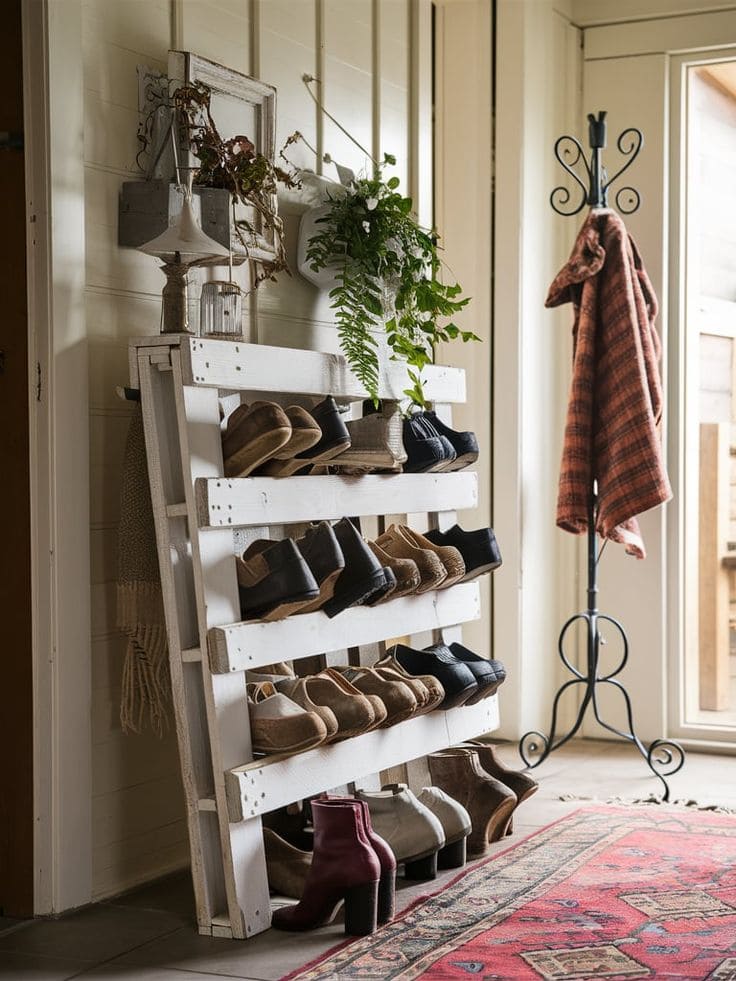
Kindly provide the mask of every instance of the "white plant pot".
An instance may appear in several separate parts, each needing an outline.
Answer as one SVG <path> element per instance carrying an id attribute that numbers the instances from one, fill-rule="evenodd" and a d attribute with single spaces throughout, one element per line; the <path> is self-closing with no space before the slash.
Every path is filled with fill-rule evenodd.
<path id="1" fill-rule="evenodd" d="M 328 291 L 334 288 L 338 283 L 334 267 L 325 267 L 316 272 L 312 269 L 307 255 L 310 239 L 322 229 L 317 221 L 328 212 L 328 205 L 322 204 L 308 210 L 301 217 L 297 245 L 297 268 L 300 274 L 309 282 L 321 290 Z"/>
<path id="2" fill-rule="evenodd" d="M 297 245 L 297 270 L 306 280 L 321 290 L 330 291 L 337 283 L 335 271 L 328 267 L 316 272 L 311 269 L 307 254 L 310 239 L 321 230 L 321 226 L 316 222 L 328 212 L 327 198 L 344 195 L 348 189 L 340 183 L 310 172 L 301 172 L 299 176 L 302 186 L 302 200 L 311 206 L 301 216 Z"/>

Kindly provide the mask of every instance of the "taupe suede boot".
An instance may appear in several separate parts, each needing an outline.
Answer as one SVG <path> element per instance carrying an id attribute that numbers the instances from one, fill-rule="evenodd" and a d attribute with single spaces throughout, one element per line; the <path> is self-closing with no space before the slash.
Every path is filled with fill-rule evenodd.
<path id="1" fill-rule="evenodd" d="M 535 793 L 538 788 L 538 783 L 526 773 L 508 767 L 498 758 L 493 745 L 478 738 L 478 740 L 469 740 L 467 746 L 477 751 L 481 767 L 493 777 L 499 780 L 513 791 L 517 797 L 517 807 Z M 513 815 L 507 826 L 507 834 L 511 834 L 513 829 Z"/>
<path id="2" fill-rule="evenodd" d="M 497 841 L 504 836 L 511 815 L 517 803 L 516 795 L 509 788 L 482 769 L 477 752 L 468 748 L 452 748 L 431 754 L 427 757 L 432 783 L 443 790 L 463 806 L 470 813 L 473 829 L 469 838 L 467 847 L 470 857 L 478 857 L 484 854 L 489 842 Z"/>
<path id="3" fill-rule="evenodd" d="M 509 787 L 517 796 L 519 804 L 534 794 L 538 788 L 538 783 L 526 773 L 511 768 L 505 765 L 498 756 L 493 745 L 479 740 L 469 740 L 468 747 L 476 751 L 482 768 L 488 773 Z"/>
<path id="4" fill-rule="evenodd" d="M 264 826 L 263 830 L 269 886 L 272 892 L 301 900 L 305 882 L 311 866 L 312 853 L 298 849 L 282 838 L 270 828 Z"/>

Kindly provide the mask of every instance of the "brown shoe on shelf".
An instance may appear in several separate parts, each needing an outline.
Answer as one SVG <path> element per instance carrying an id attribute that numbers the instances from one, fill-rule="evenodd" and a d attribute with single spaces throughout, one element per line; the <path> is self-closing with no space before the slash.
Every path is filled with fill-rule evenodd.
<path id="1" fill-rule="evenodd" d="M 265 463 L 260 466 L 255 473 L 259 476 L 270 476 L 277 477 L 290 476 L 305 465 L 303 459 L 294 459 L 298 454 L 310 449 L 318 443 L 322 436 L 322 431 L 319 425 L 307 410 L 295 405 L 286 407 L 285 413 L 290 422 L 292 429 L 292 434 L 288 442 Z"/>
<path id="2" fill-rule="evenodd" d="M 411 544 L 418 548 L 430 550 L 434 552 L 447 570 L 447 576 L 439 588 L 445 589 L 464 579 L 466 571 L 465 563 L 459 550 L 453 546 L 443 545 L 437 545 L 425 536 L 404 525 L 397 525 L 398 532 Z"/>
<path id="3" fill-rule="evenodd" d="M 434 550 L 417 546 L 409 541 L 400 531 L 398 525 L 393 524 L 381 535 L 375 540 L 376 544 L 393 558 L 412 559 L 417 566 L 420 577 L 420 584 L 416 589 L 416 593 L 420 594 L 440 587 L 447 578 L 448 573 L 446 568 Z"/>
<path id="4" fill-rule="evenodd" d="M 302 708 L 319 716 L 325 725 L 327 731 L 326 743 L 338 738 L 339 726 L 337 718 L 333 710 L 328 705 L 316 703 L 310 696 L 309 678 L 293 678 L 283 677 L 273 683 L 277 690 L 284 694 Z M 271 678 L 277 677 L 272 675 Z"/>
<path id="5" fill-rule="evenodd" d="M 400 679 L 388 679 L 378 671 L 367 667 L 347 666 L 336 666 L 335 670 L 339 671 L 343 677 L 365 695 L 373 695 L 379 697 L 384 704 L 388 714 L 383 726 L 390 726 L 409 718 L 417 712 L 417 700 L 409 686 Z"/>
<path id="6" fill-rule="evenodd" d="M 251 684 L 256 684 L 269 683 L 277 687 L 278 683 L 284 680 L 288 680 L 285 676 L 276 674 L 266 673 L 263 669 L 259 668 L 256 670 L 247 669 L 245 673 L 246 679 L 246 683 Z"/>
<path id="7" fill-rule="evenodd" d="M 472 858 L 485 854 L 488 843 L 497 841 L 503 838 L 517 801 L 516 795 L 503 783 L 488 774 L 481 766 L 477 752 L 470 748 L 456 747 L 430 754 L 427 758 L 432 782 L 462 805 L 470 813 L 473 829 L 468 840 L 468 851 Z"/>
<path id="8" fill-rule="evenodd" d="M 407 686 L 415 697 L 417 704 L 415 715 L 419 715 L 424 714 L 435 707 L 433 699 L 428 689 L 421 679 L 405 675 L 401 675 L 391 668 L 379 666 L 375 664 L 370 667 L 375 671 L 384 679 L 391 682 L 399 682 Z"/>
<path id="9" fill-rule="evenodd" d="M 370 700 L 352 686 L 343 685 L 341 675 L 339 680 L 332 676 L 328 669 L 318 674 L 291 681 L 286 679 L 278 687 L 285 690 L 296 681 L 304 681 L 304 691 L 315 705 L 328 708 L 336 718 L 338 729 L 331 741 L 335 741 L 361 734 L 375 725 L 376 713 Z"/>
<path id="10" fill-rule="evenodd" d="M 312 677 L 321 678 L 327 678 L 339 687 L 343 692 L 352 696 L 358 695 L 362 698 L 367 699 L 373 713 L 373 721 L 365 729 L 350 733 L 348 735 L 355 735 L 362 731 L 369 731 L 382 726 L 388 717 L 388 709 L 380 697 L 374 694 L 365 694 L 357 689 L 342 673 L 334 668 L 330 667 Z M 343 738 L 342 733 L 339 733 L 338 738 Z"/>
<path id="11" fill-rule="evenodd" d="M 257 670 L 262 673 L 280 675 L 287 677 L 295 677 L 294 672 L 288 663 L 282 661 L 260 666 Z"/>
<path id="12" fill-rule="evenodd" d="M 445 699 L 446 693 L 439 679 L 432 675 L 410 675 L 403 667 L 391 654 L 387 654 L 371 666 L 377 670 L 389 670 L 395 672 L 404 682 L 415 681 L 420 681 L 428 692 L 428 701 L 423 711 L 428 712 L 440 706 Z"/>
<path id="13" fill-rule="evenodd" d="M 279 541 L 254 543 L 240 556 L 236 556 L 236 571 L 241 613 L 244 620 L 257 619 L 273 621 L 285 618 L 319 597 L 319 587 L 306 561 L 293 541 L 287 538 Z"/>
<path id="14" fill-rule="evenodd" d="M 417 564 L 414 560 L 406 558 L 398 558 L 391 555 L 375 541 L 367 541 L 368 546 L 382 565 L 391 569 L 396 577 L 396 586 L 392 592 L 379 598 L 375 605 L 416 592 L 421 584 L 421 578 Z M 370 599 L 367 605 L 374 605 Z"/>
<path id="15" fill-rule="evenodd" d="M 384 400 L 377 411 L 346 423 L 351 440 L 351 446 L 337 460 L 334 468 L 338 473 L 355 474 L 379 472 L 400 473 L 407 457 L 402 438 L 402 419 L 398 401 Z"/>
<path id="16" fill-rule="evenodd" d="M 268 682 L 257 684 L 246 684 L 253 752 L 268 755 L 276 753 L 293 753 L 308 750 L 324 742 L 327 735 L 325 724 L 319 716 L 300 707 Z"/>
<path id="17" fill-rule="evenodd" d="M 336 584 L 345 568 L 345 559 L 332 526 L 328 521 L 322 521 L 309 528 L 301 538 L 292 539 L 298 551 L 307 564 L 319 588 L 319 594 L 315 599 L 302 605 L 295 611 L 300 614 L 313 612 L 319 609 L 333 597 Z M 247 551 L 249 557 L 266 551 L 275 543 L 267 539 L 258 539 L 250 544 Z"/>
<path id="18" fill-rule="evenodd" d="M 242 404 L 232 412 L 228 418 L 222 440 L 225 476 L 231 478 L 248 476 L 259 466 L 283 448 L 291 438 L 292 434 L 291 422 L 282 407 L 272 402 L 258 401 L 251 404 Z"/>
<path id="19" fill-rule="evenodd" d="M 270 892 L 300 900 L 304 890 L 304 885 L 311 866 L 312 853 L 297 848 L 285 840 L 270 828 L 264 827 L 263 832 L 268 880 Z"/>

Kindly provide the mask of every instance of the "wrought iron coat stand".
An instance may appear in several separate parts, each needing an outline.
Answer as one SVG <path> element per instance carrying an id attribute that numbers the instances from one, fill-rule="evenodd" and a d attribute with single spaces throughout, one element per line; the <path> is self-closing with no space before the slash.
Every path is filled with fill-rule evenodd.
<path id="1" fill-rule="evenodd" d="M 614 618 L 598 610 L 598 565 L 601 553 L 596 536 L 597 488 L 594 481 L 588 503 L 587 562 L 587 609 L 570 617 L 562 628 L 558 643 L 558 653 L 564 665 L 574 676 L 560 687 L 554 698 L 549 737 L 537 731 L 529 731 L 520 740 L 519 751 L 524 763 L 531 768 L 538 766 L 553 752 L 573 737 L 580 728 L 589 705 L 593 708 L 594 717 L 602 727 L 634 744 L 663 785 L 663 801 L 669 800 L 670 791 L 666 778 L 679 771 L 684 762 L 684 751 L 676 741 L 659 738 L 646 747 L 634 730 L 632 706 L 628 693 L 617 677 L 626 665 L 629 655 L 629 642 L 623 626 Z M 572 136 L 561 136 L 555 143 L 555 157 L 582 189 L 582 197 L 578 205 L 570 208 L 571 194 L 565 186 L 555 187 L 550 196 L 550 203 L 557 213 L 570 216 L 578 213 L 585 207 L 607 207 L 610 185 L 633 163 L 643 144 L 642 132 L 635 128 L 625 129 L 617 139 L 617 148 L 628 159 L 610 180 L 601 160 L 601 152 L 606 146 L 606 112 L 599 112 L 598 116 L 588 115 L 591 154 L 589 161 L 580 142 Z M 613 686 L 624 698 L 628 729 L 623 731 L 602 720 L 597 692 L 604 686 Z M 609 624 L 620 636 L 623 646 L 621 662 L 608 673 L 600 674 L 600 648 L 606 642 L 599 629 L 602 622 Z M 575 667 L 565 653 L 565 640 L 571 627 L 579 621 L 586 623 L 587 658 L 585 672 Z M 560 699 L 568 689 L 579 689 L 581 685 L 583 692 L 576 719 L 567 734 L 557 736 L 557 718 Z M 615 195 L 616 207 L 624 214 L 634 213 L 640 205 L 640 195 L 633 187 L 623 186 Z M 587 185 L 573 168 L 581 161 L 585 170 Z"/>

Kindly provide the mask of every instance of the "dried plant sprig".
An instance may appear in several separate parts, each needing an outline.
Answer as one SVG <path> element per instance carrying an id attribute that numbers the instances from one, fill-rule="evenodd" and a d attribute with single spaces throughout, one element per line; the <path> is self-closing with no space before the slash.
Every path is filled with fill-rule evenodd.
<path id="1" fill-rule="evenodd" d="M 278 187 L 294 188 L 300 186 L 294 175 L 259 153 L 250 139 L 240 134 L 224 140 L 220 134 L 211 111 L 211 90 L 204 83 L 196 82 L 178 87 L 172 94 L 173 106 L 183 130 L 183 135 L 200 165 L 194 175 L 194 185 L 223 188 L 229 191 L 234 201 L 254 209 L 264 226 L 273 232 L 275 252 L 274 258 L 268 262 L 258 258 L 258 270 L 255 285 L 265 280 L 274 280 L 277 272 L 284 270 L 288 272 L 283 236 L 283 222 L 278 213 L 276 198 Z M 248 218 L 242 217 L 235 222 L 236 231 L 247 255 L 259 245 L 257 230 Z"/>

